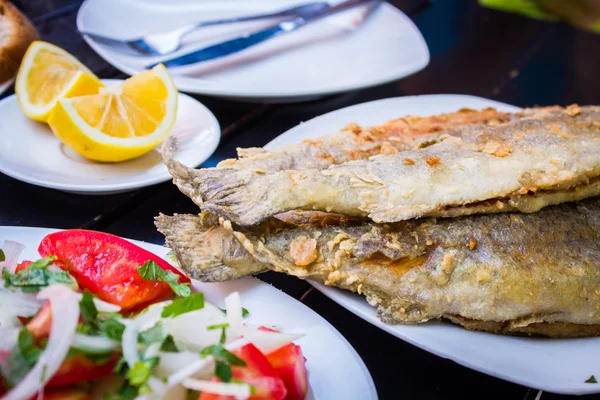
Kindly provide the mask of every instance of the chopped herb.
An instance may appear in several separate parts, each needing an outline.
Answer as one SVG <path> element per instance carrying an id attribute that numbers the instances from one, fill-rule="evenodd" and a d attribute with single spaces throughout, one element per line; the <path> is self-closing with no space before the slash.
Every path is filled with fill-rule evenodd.
<path id="1" fill-rule="evenodd" d="M 162 345 L 161 347 L 161 351 L 168 352 L 179 352 L 179 350 L 175 345 L 173 337 L 170 334 L 165 340 Z"/>
<path id="2" fill-rule="evenodd" d="M 227 362 L 219 360 L 217 360 L 215 366 L 215 376 L 218 377 L 221 381 L 226 382 L 230 382 L 232 378 L 232 372 L 231 365 Z"/>
<path id="3" fill-rule="evenodd" d="M 179 262 L 175 253 L 174 250 L 170 250 L 168 254 L 167 255 L 168 258 L 175 263 L 177 263 L 178 265 Z"/>
<path id="4" fill-rule="evenodd" d="M 592 375 L 584 382 L 587 383 L 598 383 L 594 375 Z"/>
<path id="5" fill-rule="evenodd" d="M 229 327 L 229 323 L 224 323 L 220 324 L 210 325 L 205 329 L 209 330 L 213 330 L 225 328 Z"/>
<path id="6" fill-rule="evenodd" d="M 163 309 L 161 316 L 162 318 L 173 317 L 189 312 L 201 309 L 204 307 L 204 298 L 203 293 L 199 292 L 183 298 L 177 299 Z"/>
<path id="7" fill-rule="evenodd" d="M 5 282 L 5 287 L 18 287 L 24 292 L 35 292 L 39 291 L 43 288 L 52 284 L 63 284 L 73 286 L 76 284 L 67 271 L 51 271 L 46 268 L 57 258 L 54 255 L 31 263 L 26 269 L 14 274 L 6 269 L 2 269 L 2 277 Z"/>
<path id="8" fill-rule="evenodd" d="M 119 375 L 125 375 L 128 368 L 125 358 L 121 357 L 116 364 L 113 370 L 113 373 Z"/>
<path id="9" fill-rule="evenodd" d="M 226 328 L 222 328 L 222 329 L 219 342 L 221 344 L 225 344 L 226 340 Z"/>
<path id="10" fill-rule="evenodd" d="M 212 345 L 203 349 L 200 354 L 204 357 L 211 355 L 215 357 L 216 359 L 220 359 L 228 362 L 233 365 L 246 367 L 246 362 L 227 350 L 221 345 Z"/>
<path id="11" fill-rule="evenodd" d="M 125 325 L 116 320 L 113 316 L 109 318 L 104 320 L 100 319 L 98 321 L 100 331 L 104 333 L 104 335 L 113 340 L 121 341 L 123 333 L 125 329 Z"/>
<path id="12" fill-rule="evenodd" d="M 143 344 L 146 345 L 157 342 L 163 342 L 166 338 L 165 331 L 160 323 L 145 331 L 140 333 L 139 336 L 138 341 Z"/>
<path id="13" fill-rule="evenodd" d="M 4 381 L 10 388 L 17 384 L 30 370 L 36 363 L 43 350 L 35 344 L 34 337 L 28 329 L 23 328 L 19 333 L 17 342 L 12 350 L 12 351 L 0 370 Z"/>
<path id="14" fill-rule="evenodd" d="M 191 290 L 188 283 L 178 283 L 180 277 L 171 271 L 162 269 L 155 261 L 148 261 L 136 269 L 143 279 L 167 283 L 176 295 L 183 297 L 190 296 Z"/>
<path id="15" fill-rule="evenodd" d="M 1 248 L 0 251 L 0 262 L 4 262 L 6 259 L 6 257 L 4 252 Z"/>
<path id="16" fill-rule="evenodd" d="M 246 308 L 242 307 L 242 317 L 245 317 L 249 315 L 250 313 Z M 222 312 L 226 314 L 226 310 L 224 309 L 220 309 Z"/>
<path id="17" fill-rule="evenodd" d="M 87 290 L 83 290 L 82 297 L 79 303 L 80 309 L 80 313 L 84 324 L 91 324 L 96 322 L 98 316 L 98 312 L 93 300 L 91 293 Z"/>
<path id="18" fill-rule="evenodd" d="M 151 368 L 147 362 L 141 361 L 137 361 L 132 368 L 128 370 L 127 377 L 131 385 L 136 386 L 141 386 L 147 382 L 151 375 Z"/>

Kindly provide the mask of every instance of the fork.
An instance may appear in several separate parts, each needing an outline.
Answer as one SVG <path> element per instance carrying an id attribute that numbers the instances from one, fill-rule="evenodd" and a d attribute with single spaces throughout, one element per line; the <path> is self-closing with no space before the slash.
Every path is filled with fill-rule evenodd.
<path id="1" fill-rule="evenodd" d="M 204 21 L 188 25 L 168 31 L 146 35 L 135 39 L 117 39 L 91 32 L 80 30 L 80 33 L 100 42 L 124 50 L 133 50 L 139 54 L 151 56 L 164 55 L 172 53 L 180 48 L 183 37 L 191 32 L 203 27 L 233 23 L 246 22 L 272 18 L 279 18 L 291 16 L 300 16 L 304 14 L 310 14 L 328 9 L 331 6 L 325 2 L 315 2 L 273 12 L 253 15 Z"/>

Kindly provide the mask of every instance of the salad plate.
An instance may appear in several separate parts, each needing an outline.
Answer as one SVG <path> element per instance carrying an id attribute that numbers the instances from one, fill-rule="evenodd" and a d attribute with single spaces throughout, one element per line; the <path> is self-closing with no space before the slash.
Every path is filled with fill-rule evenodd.
<path id="1" fill-rule="evenodd" d="M 334 390 L 336 398 L 354 398 L 358 392 L 365 399 L 376 399 L 377 395 L 372 379 L 362 360 L 348 342 L 326 321 L 309 308 L 286 294 L 256 279 L 252 278 L 227 283 L 209 284 L 192 281 L 192 291 L 203 292 L 205 300 L 221 308 L 228 308 L 225 298 L 235 292 L 239 293 L 242 306 L 248 310 L 249 316 L 244 321 L 255 326 L 263 326 L 279 330 L 286 333 L 303 335 L 300 339 L 294 341 L 301 349 L 304 356 L 307 360 L 306 365 L 308 371 L 309 387 L 308 399 L 331 399 Z M 8 240 L 17 241 L 26 247 L 19 259 L 39 260 L 36 250 L 44 237 L 57 231 L 52 229 L 15 227 L 0 227 L 0 241 Z M 157 245 L 131 240 L 131 242 L 156 255 L 165 258 L 169 249 Z"/>
<path id="2" fill-rule="evenodd" d="M 566 394 L 587 394 L 600 392 L 600 385 L 585 383 L 592 375 L 599 376 L 600 338 L 555 339 L 500 335 L 481 332 L 473 332 L 448 322 L 434 321 L 413 326 L 407 325 L 387 325 L 377 318 L 375 308 L 369 305 L 365 298 L 349 292 L 312 282 L 313 286 L 337 303 L 375 326 L 399 338 L 425 350 L 481 372 L 519 384 L 550 392 Z M 264 147 L 269 149 L 301 142 L 302 140 L 333 134 L 353 122 L 366 126 L 375 126 L 402 115 L 424 116 L 455 111 L 459 108 L 479 109 L 493 107 L 501 111 L 512 112 L 519 111 L 518 107 L 482 98 L 460 95 L 424 95 L 386 99 L 353 106 L 332 112 L 310 120 L 286 132 Z"/>
<path id="3" fill-rule="evenodd" d="M 273 39 L 235 55 L 195 65 L 169 69 L 178 90 L 194 93 L 247 100 L 276 102 L 297 101 L 378 85 L 408 76 L 424 68 L 429 62 L 428 48 L 420 32 L 408 17 L 395 7 L 384 2 L 370 15 L 357 10 L 330 17 L 292 33 Z M 77 15 L 77 27 L 81 31 L 107 35 L 120 39 L 128 39 L 145 34 L 166 30 L 193 22 L 274 11 L 302 4 L 303 0 L 262 0 L 249 2 L 236 0 L 194 2 L 183 0 L 169 2 L 167 8 L 163 2 L 151 0 L 135 0 L 124 2 L 117 0 L 86 0 Z M 271 20 L 199 29 L 184 38 L 183 48 L 170 57 L 274 24 Z M 127 54 L 84 35 L 85 40 L 106 61 L 127 74 L 133 75 L 151 64 L 161 62 L 164 58 Z M 342 0 L 329 0 L 332 5 Z"/>
<path id="4" fill-rule="evenodd" d="M 160 154 L 156 149 L 138 158 L 129 161 L 117 163 L 103 163 L 87 160 L 67 147 L 55 136 L 47 125 L 33 121 L 21 112 L 16 95 L 12 95 L 0 101 L 0 131 L 5 133 L 0 144 L 0 172 L 19 180 L 36 185 L 73 193 L 90 195 L 119 193 L 168 181 L 171 177 L 163 163 Z M 220 126 L 215 116 L 201 103 L 189 96 L 180 93 L 176 122 L 170 134 L 179 137 L 182 145 L 176 157 L 192 165 L 198 165 L 205 161 L 215 150 L 220 140 Z M 102 80 L 106 85 L 117 84 L 120 80 Z"/>

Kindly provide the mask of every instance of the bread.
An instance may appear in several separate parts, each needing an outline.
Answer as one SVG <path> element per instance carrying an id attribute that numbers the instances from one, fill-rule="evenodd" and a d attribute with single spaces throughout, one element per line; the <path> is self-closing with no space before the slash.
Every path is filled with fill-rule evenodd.
<path id="1" fill-rule="evenodd" d="M 31 43 L 39 38 L 37 31 L 28 19 L 11 3 L 5 0 L 0 0 L 0 84 L 13 78 L 17 72 L 24 54 Z"/>

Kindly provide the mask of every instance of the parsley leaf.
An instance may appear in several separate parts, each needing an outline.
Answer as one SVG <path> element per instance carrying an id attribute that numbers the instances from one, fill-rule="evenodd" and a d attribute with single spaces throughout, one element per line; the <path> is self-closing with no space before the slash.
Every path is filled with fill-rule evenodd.
<path id="1" fill-rule="evenodd" d="M 52 284 L 64 284 L 72 286 L 76 284 L 67 271 L 50 271 L 46 268 L 57 258 L 54 255 L 34 262 L 24 270 L 14 274 L 6 269 L 2 269 L 2 277 L 5 282 L 5 287 L 18 287 L 24 292 L 35 292 L 39 291 L 43 288 Z"/>
<path id="2" fill-rule="evenodd" d="M 595 377 L 596 376 L 592 375 L 584 382 L 587 383 L 598 383 L 598 382 Z"/>
<path id="3" fill-rule="evenodd" d="M 226 382 L 231 382 L 232 376 L 232 371 L 231 366 L 228 362 L 220 361 L 222 360 L 217 360 L 215 366 L 215 376 L 219 378 L 221 381 Z"/>
<path id="4" fill-rule="evenodd" d="M 138 342 L 139 342 L 145 345 L 148 345 L 155 342 L 163 342 L 166 338 L 165 331 L 160 323 L 147 330 L 139 334 Z"/>
<path id="5" fill-rule="evenodd" d="M 4 262 L 6 259 L 6 257 L 4 252 L 1 248 L 0 251 L 0 262 Z"/>
<path id="6" fill-rule="evenodd" d="M 210 325 L 205 328 L 208 330 L 213 330 L 225 328 L 229 327 L 229 323 L 224 323 L 220 324 Z"/>
<path id="7" fill-rule="evenodd" d="M 4 381 L 11 387 L 17 384 L 30 370 L 36 363 L 43 350 L 35 344 L 34 337 L 28 329 L 23 328 L 19 333 L 17 342 L 13 348 L 9 357 L 8 357 L 0 370 Z"/>
<path id="8" fill-rule="evenodd" d="M 147 382 L 151 375 L 151 367 L 149 363 L 145 361 L 137 361 L 133 366 L 127 373 L 127 378 L 132 386 L 141 386 Z"/>
<path id="9" fill-rule="evenodd" d="M 141 267 L 137 267 L 137 271 L 144 280 L 149 280 L 167 283 L 176 295 L 183 297 L 190 296 L 191 290 L 188 283 L 178 283 L 179 276 L 171 271 L 162 269 L 155 261 L 147 261 Z"/>
<path id="10" fill-rule="evenodd" d="M 123 333 L 125 329 L 125 325 L 118 321 L 113 317 L 107 318 L 109 319 L 98 320 L 98 328 L 103 334 L 109 338 L 114 340 L 121 341 Z"/>
<path id="11" fill-rule="evenodd" d="M 245 317 L 249 315 L 250 313 L 246 308 L 242 307 L 242 317 Z M 226 310 L 224 309 L 220 309 L 222 312 L 226 314 Z"/>
<path id="12" fill-rule="evenodd" d="M 216 359 L 226 361 L 233 365 L 245 367 L 247 365 L 246 362 L 227 350 L 221 345 L 212 345 L 203 349 L 200 354 L 204 357 L 211 355 L 215 357 Z"/>
<path id="13" fill-rule="evenodd" d="M 168 352 L 179 352 L 179 350 L 175 345 L 173 337 L 170 334 L 165 340 L 162 345 L 161 347 L 161 351 Z"/>
<path id="14" fill-rule="evenodd" d="M 161 316 L 162 318 L 173 317 L 189 312 L 201 309 L 204 307 L 204 297 L 203 293 L 199 292 L 186 297 L 174 300 L 171 304 L 167 305 L 163 310 Z"/>
<path id="15" fill-rule="evenodd" d="M 88 290 L 83 290 L 82 297 L 79 303 L 81 317 L 85 325 L 86 324 L 91 324 L 95 322 L 98 316 L 98 312 L 96 307 L 93 301 L 93 298 L 91 294 Z"/>

